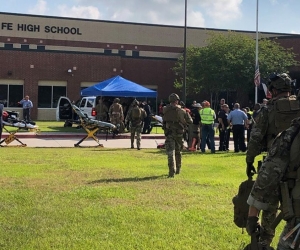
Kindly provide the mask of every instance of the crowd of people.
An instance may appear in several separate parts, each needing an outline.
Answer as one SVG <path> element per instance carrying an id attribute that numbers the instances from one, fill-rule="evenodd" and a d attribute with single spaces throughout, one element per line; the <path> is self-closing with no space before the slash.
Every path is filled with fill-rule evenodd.
<path id="1" fill-rule="evenodd" d="M 137 149 L 140 150 L 141 148 L 141 134 L 150 134 L 152 129 L 151 122 L 151 118 L 153 114 L 152 109 L 150 105 L 150 101 L 144 100 L 145 101 L 140 101 L 133 98 L 103 98 L 105 99 L 99 98 L 98 103 L 95 108 L 96 114 L 96 119 L 100 121 L 109 122 L 115 125 L 117 129 L 113 131 L 113 137 L 120 133 L 122 133 L 127 129 L 131 134 L 131 148 L 134 148 L 134 134 L 138 135 L 137 136 Z M 132 110 L 135 111 L 135 108 L 139 108 L 140 112 L 131 112 Z M 135 117 L 134 113 L 135 114 L 139 114 L 140 117 Z"/>
<path id="2" fill-rule="evenodd" d="M 198 151 L 205 152 L 207 147 L 213 153 L 215 153 L 215 134 L 218 133 L 219 137 L 219 151 L 229 151 L 229 141 L 232 135 L 234 143 L 234 152 L 245 152 L 247 149 L 247 145 L 250 139 L 250 134 L 258 112 L 263 105 L 265 105 L 264 102 L 255 104 L 252 111 L 249 107 L 241 108 L 239 103 L 234 103 L 232 110 L 229 107 L 225 100 L 226 99 L 221 99 L 217 110 L 212 109 L 210 103 L 206 99 L 200 103 L 194 100 L 190 108 L 185 107 L 184 103 L 179 102 L 180 106 L 186 110 L 194 121 L 186 127 L 188 136 L 184 138 L 187 140 L 187 149 L 190 151 Z M 164 110 L 159 106 L 159 110 Z"/>
<path id="3" fill-rule="evenodd" d="M 188 151 L 194 151 L 205 152 L 207 148 L 211 153 L 215 153 L 216 149 L 215 134 L 218 133 L 219 137 L 219 146 L 216 150 L 223 151 L 229 151 L 229 141 L 232 136 L 234 143 L 234 152 L 245 152 L 250 139 L 250 133 L 259 109 L 265 104 L 266 99 L 261 103 L 256 103 L 251 111 L 249 107 L 241 108 L 239 103 L 235 103 L 231 111 L 229 106 L 223 98 L 219 102 L 218 108 L 214 111 L 209 101 L 205 100 L 201 102 L 194 101 L 189 109 L 181 100 L 178 104 L 192 117 L 192 123 L 186 127 L 183 136 L 187 144 Z M 134 104 L 141 108 L 146 112 L 146 116 L 141 120 L 141 134 L 150 134 L 152 129 L 151 121 L 154 114 L 150 105 L 146 100 L 142 101 L 138 101 L 133 98 L 124 99 L 116 98 L 112 100 L 99 98 L 96 108 L 96 119 L 101 121 L 110 122 L 118 128 L 116 133 L 122 133 L 127 129 L 130 133 L 131 127 L 131 122 L 128 117 L 130 111 Z M 157 112 L 159 116 L 163 117 L 163 110 L 167 105 L 162 99 L 157 108 Z"/>

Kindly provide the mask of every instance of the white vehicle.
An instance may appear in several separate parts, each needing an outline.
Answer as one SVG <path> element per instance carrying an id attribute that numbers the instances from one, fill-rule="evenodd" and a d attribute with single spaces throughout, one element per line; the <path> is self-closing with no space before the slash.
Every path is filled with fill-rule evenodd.
<path id="1" fill-rule="evenodd" d="M 95 119 L 97 114 L 96 115 L 96 110 L 95 108 L 97 104 L 96 99 L 97 101 L 97 97 L 95 96 L 90 96 L 86 97 L 82 97 L 81 101 L 80 99 L 79 107 L 82 112 L 90 118 L 93 119 Z"/>
<path id="2" fill-rule="evenodd" d="M 65 121 L 64 127 L 72 126 L 72 123 L 78 119 L 77 115 L 74 112 L 71 105 L 72 104 L 69 98 L 63 96 L 62 95 L 58 101 L 58 102 L 56 110 L 56 120 L 59 121 Z M 84 115 L 91 119 L 95 119 L 97 114 L 95 109 L 97 96 L 90 96 L 88 97 L 83 97 L 79 102 L 77 105 Z"/>

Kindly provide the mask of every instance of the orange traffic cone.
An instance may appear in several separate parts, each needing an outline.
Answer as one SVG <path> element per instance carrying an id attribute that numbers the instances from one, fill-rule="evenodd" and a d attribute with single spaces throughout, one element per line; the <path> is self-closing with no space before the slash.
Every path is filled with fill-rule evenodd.
<path id="1" fill-rule="evenodd" d="M 197 139 L 195 138 L 193 138 L 191 147 L 187 150 L 192 151 L 196 151 L 196 149 Z"/>

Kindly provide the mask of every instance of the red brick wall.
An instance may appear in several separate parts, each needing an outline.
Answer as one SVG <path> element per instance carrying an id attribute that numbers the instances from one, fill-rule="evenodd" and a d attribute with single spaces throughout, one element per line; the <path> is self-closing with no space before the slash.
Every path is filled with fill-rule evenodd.
<path id="1" fill-rule="evenodd" d="M 170 91 L 175 91 L 173 88 L 174 77 L 171 69 L 174 65 L 175 61 L 169 60 L 163 60 L 139 58 L 130 58 L 115 56 L 88 54 L 59 53 L 51 52 L 37 52 L 5 50 L 0 50 L 0 79 L 24 79 L 24 94 L 29 95 L 34 104 L 34 108 L 32 111 L 32 118 L 36 120 L 37 114 L 38 80 L 67 81 L 67 95 L 72 100 L 77 100 L 80 96 L 80 82 L 96 82 L 101 81 L 119 74 L 125 78 L 136 82 L 142 85 L 158 85 L 158 98 L 165 98 L 169 95 Z M 69 69 L 73 69 L 73 66 L 77 68 L 73 76 L 66 71 Z M 12 76 L 8 76 L 7 71 L 12 71 Z M 30 68 L 30 65 L 34 65 L 34 68 Z M 112 70 L 116 68 L 115 72 Z"/>

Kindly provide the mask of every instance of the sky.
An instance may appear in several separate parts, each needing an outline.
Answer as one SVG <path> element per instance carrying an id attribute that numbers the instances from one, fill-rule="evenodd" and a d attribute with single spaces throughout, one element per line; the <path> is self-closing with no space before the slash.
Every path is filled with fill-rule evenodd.
<path id="1" fill-rule="evenodd" d="M 102 20 L 169 25 L 184 26 L 185 20 L 185 0 L 5 0 L 1 6 L 0 12 L 44 15 L 51 16 L 67 17 Z M 256 31 L 257 0 L 187 0 L 187 26 L 192 27 L 233 30 Z M 300 17 L 299 13 L 300 7 L 300 0 L 259 0 L 258 7 L 258 31 L 263 32 L 300 34 Z"/>

